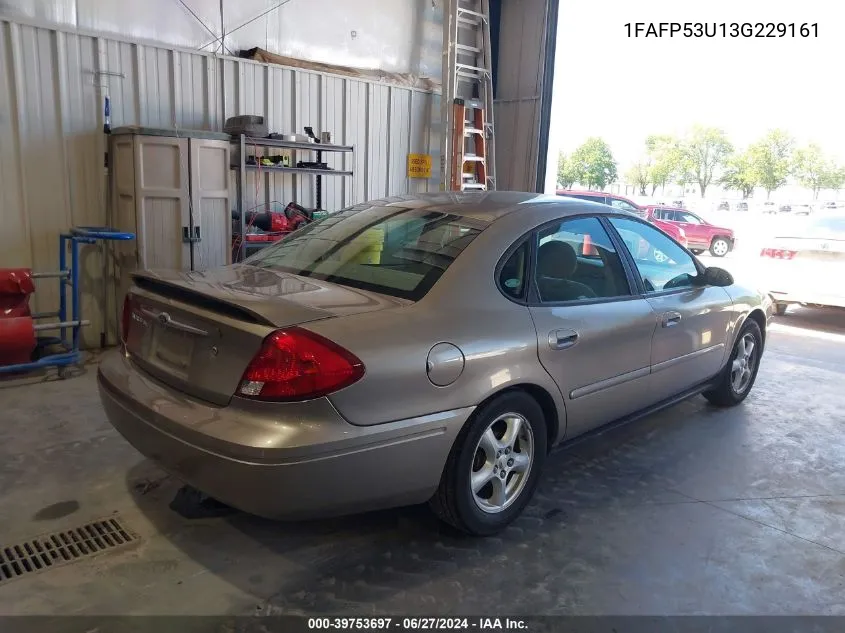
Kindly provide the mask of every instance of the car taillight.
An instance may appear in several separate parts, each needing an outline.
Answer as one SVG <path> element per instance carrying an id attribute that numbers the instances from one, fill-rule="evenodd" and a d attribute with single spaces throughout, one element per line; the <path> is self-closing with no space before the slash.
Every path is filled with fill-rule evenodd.
<path id="1" fill-rule="evenodd" d="M 237 391 L 237 395 L 253 399 L 275 401 L 296 401 L 307 400 L 323 396 L 353 384 L 362 378 L 366 370 L 363 363 L 351 353 L 329 340 L 309 331 L 294 327 L 276 331 L 265 338 L 261 348 L 245 370 Z"/>
<path id="2" fill-rule="evenodd" d="M 797 251 L 771 248 L 765 248 L 761 250 L 760 256 L 768 258 L 790 260 L 796 257 Z"/>

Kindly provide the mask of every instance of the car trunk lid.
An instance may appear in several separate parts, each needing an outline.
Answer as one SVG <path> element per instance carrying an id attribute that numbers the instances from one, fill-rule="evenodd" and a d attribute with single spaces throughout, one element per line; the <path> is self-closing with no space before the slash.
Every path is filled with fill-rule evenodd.
<path id="1" fill-rule="evenodd" d="M 126 344 L 128 355 L 144 370 L 157 379 L 189 395 L 220 405 L 227 404 L 235 392 L 246 367 L 258 351 L 264 338 L 273 330 L 325 319 L 401 306 L 410 302 L 369 292 L 271 270 L 244 265 L 238 265 L 202 272 L 156 271 L 136 274 L 130 296 L 128 320 L 130 326 Z"/>

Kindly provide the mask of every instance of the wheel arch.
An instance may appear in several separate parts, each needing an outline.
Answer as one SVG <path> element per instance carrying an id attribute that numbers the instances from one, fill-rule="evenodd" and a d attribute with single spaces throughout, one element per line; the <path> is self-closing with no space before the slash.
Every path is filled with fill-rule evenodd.
<path id="1" fill-rule="evenodd" d="M 735 328 L 733 329 L 730 341 L 730 345 L 726 350 L 726 360 L 730 357 L 731 350 L 736 342 L 742 329 L 749 319 L 753 320 L 758 326 L 760 330 L 764 349 L 766 342 L 766 318 L 762 309 L 758 308 L 754 308 L 747 314 L 737 321 Z"/>
<path id="2" fill-rule="evenodd" d="M 563 411 L 559 410 L 558 404 L 548 389 L 534 383 L 524 382 L 509 385 L 487 396 L 475 409 L 478 410 L 494 399 L 508 393 L 515 392 L 523 392 L 533 398 L 540 406 L 543 412 L 546 424 L 547 442 L 547 451 L 550 451 L 557 442 L 561 429 L 561 421 L 563 421 L 563 430 L 565 430 L 566 417 L 565 412 L 565 404 L 561 401 L 560 406 L 564 407 Z"/>
<path id="3" fill-rule="evenodd" d="M 765 347 L 767 333 L 766 330 L 766 317 L 762 309 L 758 308 L 754 308 L 744 320 L 742 326 L 749 318 L 755 321 L 759 327 L 761 332 L 763 346 Z"/>

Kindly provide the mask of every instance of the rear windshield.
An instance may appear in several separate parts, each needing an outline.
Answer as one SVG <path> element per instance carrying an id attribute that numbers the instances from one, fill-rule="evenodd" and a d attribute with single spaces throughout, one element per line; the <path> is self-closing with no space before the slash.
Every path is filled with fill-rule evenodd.
<path id="1" fill-rule="evenodd" d="M 808 228 L 814 234 L 826 234 L 836 239 L 841 239 L 845 238 L 845 215 L 841 216 L 829 217 L 817 219 L 812 222 Z"/>
<path id="2" fill-rule="evenodd" d="M 244 261 L 249 265 L 281 271 L 416 301 L 423 297 L 470 242 L 487 226 L 485 222 L 444 212 L 395 206 L 382 206 L 366 203 L 335 213 L 302 228 L 273 246 L 267 247 Z"/>
<path id="3" fill-rule="evenodd" d="M 802 222 L 795 218 L 786 230 L 785 230 L 777 236 L 782 239 L 791 237 L 827 239 L 840 240 L 845 239 L 845 215 L 835 215 L 837 216 L 816 218 L 808 222 Z"/>

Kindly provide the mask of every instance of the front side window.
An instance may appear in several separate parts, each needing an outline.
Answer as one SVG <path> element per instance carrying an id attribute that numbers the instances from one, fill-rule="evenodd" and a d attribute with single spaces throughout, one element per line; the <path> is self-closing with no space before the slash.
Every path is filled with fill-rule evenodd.
<path id="1" fill-rule="evenodd" d="M 416 301 L 423 297 L 451 264 L 486 226 L 486 222 L 445 212 L 388 205 L 375 206 L 368 203 L 343 210 L 304 227 L 276 245 L 265 248 L 245 260 L 246 264 L 312 278 Z"/>
<path id="2" fill-rule="evenodd" d="M 670 238 L 650 225 L 626 218 L 610 217 L 610 222 L 619 233 L 634 261 L 643 282 L 646 292 L 652 293 L 681 288 L 693 287 L 698 271 L 692 257 Z"/>
<path id="3" fill-rule="evenodd" d="M 596 217 L 583 217 L 564 220 L 541 231 L 539 237 L 535 270 L 535 281 L 542 302 L 556 302 L 625 296 L 631 293 L 621 260 L 601 222 Z"/>

